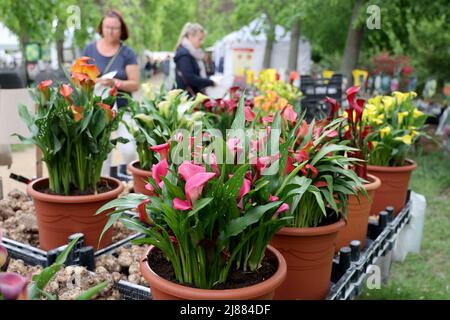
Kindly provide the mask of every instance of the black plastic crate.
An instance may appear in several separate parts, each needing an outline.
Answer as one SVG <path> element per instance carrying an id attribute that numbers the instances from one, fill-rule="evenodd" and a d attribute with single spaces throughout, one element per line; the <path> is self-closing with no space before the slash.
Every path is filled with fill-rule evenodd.
<path id="1" fill-rule="evenodd" d="M 368 236 L 365 247 L 359 252 L 359 243 L 350 243 L 348 247 L 341 248 L 340 253 L 333 259 L 333 263 L 331 281 L 331 285 L 327 300 L 349 300 L 354 299 L 361 294 L 368 271 L 370 265 L 374 265 L 378 260 L 392 250 L 399 233 L 403 228 L 411 220 L 410 207 L 411 204 L 408 196 L 408 201 L 405 206 L 397 216 L 393 218 L 390 208 L 381 214 L 378 223 L 370 222 L 368 228 Z"/>
<path id="2" fill-rule="evenodd" d="M 82 233 L 77 233 L 68 237 L 68 243 L 77 236 L 80 236 L 80 238 L 70 254 L 66 262 L 66 265 L 77 265 L 84 266 L 91 270 L 95 270 L 95 257 L 115 251 L 116 249 L 129 243 L 133 240 L 142 236 L 142 233 L 136 233 L 129 236 L 102 249 L 95 252 L 93 246 L 84 246 L 84 237 Z M 5 247 L 8 251 L 9 256 L 14 259 L 19 259 L 23 260 L 25 264 L 34 266 L 35 265 L 39 265 L 46 267 L 54 263 L 58 254 L 62 252 L 66 247 L 66 245 L 47 251 L 10 239 L 3 237 L 2 242 Z M 133 216 L 132 212 L 127 214 Z"/>
<path id="3" fill-rule="evenodd" d="M 130 282 L 121 280 L 117 284 L 116 282 L 116 287 L 124 300 L 150 300 L 152 299 L 151 288 L 140 285 L 134 284 Z"/>

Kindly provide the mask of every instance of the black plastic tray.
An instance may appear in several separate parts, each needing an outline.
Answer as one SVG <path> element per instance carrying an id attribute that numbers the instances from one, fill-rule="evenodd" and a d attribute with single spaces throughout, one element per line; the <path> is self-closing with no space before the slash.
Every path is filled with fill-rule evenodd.
<path id="1" fill-rule="evenodd" d="M 409 200 L 399 214 L 392 220 L 387 212 L 380 213 L 379 219 L 378 223 L 369 222 L 368 231 L 368 236 L 365 247 L 361 252 L 359 248 L 359 241 L 350 243 L 348 247 L 341 248 L 340 253 L 334 258 L 331 281 L 331 287 L 329 293 L 326 298 L 328 300 L 353 300 L 361 294 L 371 265 L 375 265 L 379 260 L 393 250 L 394 244 L 400 232 L 411 219 L 410 208 L 411 204 Z"/>
<path id="2" fill-rule="evenodd" d="M 25 264 L 34 266 L 35 265 L 39 265 L 46 267 L 55 262 L 57 255 L 66 248 L 66 245 L 47 251 L 10 239 L 3 237 L 2 242 L 8 253 L 11 258 L 23 260 Z M 114 243 L 109 246 L 94 252 L 93 246 L 84 246 L 84 237 L 82 233 L 78 233 L 71 235 L 68 239 L 68 243 L 77 236 L 81 237 L 74 247 L 67 260 L 65 265 L 77 265 L 84 266 L 89 270 L 95 270 L 95 257 L 115 251 L 118 248 L 131 242 L 132 240 L 142 236 L 142 234 L 138 233 L 133 234 L 124 239 Z M 134 214 L 130 213 L 128 214 L 131 216 Z"/>

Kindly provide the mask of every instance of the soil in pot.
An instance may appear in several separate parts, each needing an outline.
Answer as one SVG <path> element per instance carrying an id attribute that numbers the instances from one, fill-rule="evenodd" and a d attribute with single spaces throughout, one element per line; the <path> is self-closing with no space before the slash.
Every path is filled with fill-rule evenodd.
<path id="1" fill-rule="evenodd" d="M 226 282 L 215 287 L 213 289 L 219 290 L 243 288 L 260 283 L 271 277 L 277 270 L 278 266 L 277 259 L 273 256 L 265 256 L 259 269 L 254 272 L 245 272 L 241 270 L 232 269 L 231 268 Z M 187 284 L 181 284 L 176 280 L 175 273 L 171 264 L 160 250 L 153 250 L 148 256 L 149 266 L 155 273 L 166 280 L 186 286 L 194 287 Z"/>
<path id="2" fill-rule="evenodd" d="M 118 187 L 116 185 L 112 185 L 106 180 L 102 179 L 97 185 L 97 189 L 96 193 L 92 188 L 87 188 L 86 190 L 82 191 L 73 185 L 70 186 L 70 188 L 68 196 L 76 196 L 91 195 L 104 193 L 113 190 Z M 60 194 L 56 193 L 49 188 L 49 187 L 41 185 L 37 185 L 36 191 L 47 194 L 52 195 L 66 195 L 64 194 Z"/>
<path id="3" fill-rule="evenodd" d="M 224 284 L 218 288 L 210 289 L 201 289 L 179 284 L 176 282 L 168 280 L 157 274 L 151 267 L 148 259 L 152 259 L 150 252 L 158 250 L 155 246 L 150 246 L 141 260 L 140 265 L 140 269 L 143 276 L 150 285 L 152 295 L 154 300 L 177 300 L 181 299 L 186 300 L 269 300 L 273 299 L 275 289 L 279 287 L 285 279 L 287 270 L 285 260 L 279 251 L 269 245 L 266 250 L 266 257 L 273 256 L 276 261 L 274 264 L 270 258 L 266 261 L 276 267 L 275 273 L 268 278 L 266 278 L 271 271 L 262 272 L 258 271 L 256 277 L 249 281 L 255 282 L 259 281 L 261 282 L 244 287 L 240 283 L 238 288 L 234 288 L 228 289 L 229 287 L 236 286 L 236 280 L 242 277 L 234 275 L 233 280 L 229 280 Z M 249 278 L 249 273 L 244 275 Z"/>

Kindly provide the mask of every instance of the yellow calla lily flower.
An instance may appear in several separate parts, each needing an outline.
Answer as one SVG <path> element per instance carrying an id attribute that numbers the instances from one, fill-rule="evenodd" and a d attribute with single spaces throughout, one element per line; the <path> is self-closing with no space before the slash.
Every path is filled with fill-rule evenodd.
<path id="1" fill-rule="evenodd" d="M 424 113 L 420 111 L 416 108 L 416 109 L 413 110 L 413 117 L 416 118 L 417 118 L 423 115 Z"/>
<path id="2" fill-rule="evenodd" d="M 387 126 L 379 130 L 380 131 L 380 135 L 382 139 L 383 138 L 391 132 L 391 127 L 389 126 Z"/>
<path id="3" fill-rule="evenodd" d="M 412 136 L 410 135 L 405 135 L 402 137 L 396 137 L 395 140 L 400 141 L 401 141 L 406 144 L 409 145 L 412 143 Z"/>
<path id="4" fill-rule="evenodd" d="M 394 104 L 395 103 L 395 99 L 393 97 L 389 96 L 384 96 L 382 99 L 383 104 L 386 112 L 390 112 L 392 110 L 391 108 Z"/>
<path id="5" fill-rule="evenodd" d="M 398 124 L 400 125 L 402 124 L 404 119 L 408 114 L 408 112 L 406 111 L 402 112 L 398 112 L 397 117 L 398 115 Z"/>

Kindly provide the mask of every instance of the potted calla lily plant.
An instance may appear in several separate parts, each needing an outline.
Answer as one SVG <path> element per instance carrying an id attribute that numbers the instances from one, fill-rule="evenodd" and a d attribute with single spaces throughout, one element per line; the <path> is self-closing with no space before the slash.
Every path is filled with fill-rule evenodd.
<path id="1" fill-rule="evenodd" d="M 94 95 L 95 81 L 99 73 L 95 65 L 89 63 L 89 57 L 82 57 L 75 62 L 71 69 L 71 76 L 67 83 L 52 86 L 52 81 L 43 81 L 31 92 L 37 106 L 36 114 L 30 114 L 27 108 L 23 105 L 19 107 L 19 113 L 31 133 L 31 138 L 19 137 L 22 142 L 35 144 L 43 153 L 42 159 L 47 166 L 49 177 L 37 179 L 28 185 L 27 192 L 33 199 L 36 209 L 40 245 L 42 249 L 49 250 L 65 244 L 69 235 L 78 232 L 84 232 L 87 245 L 97 245 L 100 234 L 107 220 L 106 215 L 94 216 L 96 208 L 115 198 L 122 192 L 124 187 L 117 179 L 101 177 L 102 164 L 117 142 L 127 142 L 123 138 L 111 139 L 111 133 L 116 130 L 123 112 L 116 113 L 112 108 L 115 102 L 117 89 L 113 88 L 101 96 Z M 103 240 L 100 246 L 106 246 L 113 240 L 110 232 Z"/>
<path id="2" fill-rule="evenodd" d="M 373 128 L 373 133 L 368 137 L 373 147 L 370 151 L 368 172 L 379 177 L 382 184 L 376 195 L 371 210 L 371 215 L 376 215 L 388 206 L 394 206 L 394 213 L 398 214 L 405 204 L 407 191 L 412 172 L 416 167 L 416 163 L 407 157 L 412 145 L 422 136 L 427 136 L 423 130 L 428 115 L 420 111 L 413 101 L 416 96 L 415 92 L 400 93 L 396 91 L 390 96 L 377 96 L 368 100 L 363 121 Z"/>
<path id="3" fill-rule="evenodd" d="M 346 90 L 348 107 L 342 116 L 345 120 L 339 131 L 341 140 L 357 150 L 349 153 L 349 156 L 362 160 L 354 164 L 352 168 L 355 172 L 362 180 L 365 191 L 365 195 L 360 193 L 359 196 L 349 195 L 348 203 L 348 207 L 345 227 L 339 231 L 336 241 L 335 251 L 338 252 L 341 247 L 348 246 L 352 240 L 359 240 L 361 249 L 364 248 L 367 232 L 369 215 L 371 207 L 376 191 L 381 185 L 380 179 L 374 175 L 368 174 L 367 165 L 370 151 L 373 147 L 368 138 L 372 132 L 372 127 L 363 121 L 366 101 L 360 98 L 356 99 L 356 95 L 360 89 L 357 85 Z M 330 117 L 333 118 L 338 117 L 339 105 L 333 98 L 326 98 L 332 109 Z"/>
<path id="4" fill-rule="evenodd" d="M 140 193 L 151 194 L 145 187 L 151 174 L 152 165 L 156 163 L 160 160 L 159 154 L 166 154 L 162 151 L 168 150 L 170 138 L 175 131 L 182 128 L 191 129 L 194 121 L 202 119 L 204 113 L 200 111 L 193 112 L 193 109 L 204 101 L 207 97 L 200 94 L 194 99 L 190 99 L 187 93 L 179 89 L 175 89 L 168 92 L 162 90 L 158 93 L 153 92 L 151 85 L 146 84 L 144 88 L 147 93 L 141 103 L 130 99 L 129 104 L 133 121 L 131 126 L 126 124 L 128 131 L 135 137 L 138 159 L 128 164 L 128 170 L 133 174 L 134 191 Z"/>
<path id="5" fill-rule="evenodd" d="M 358 195 L 358 191 L 365 193 L 362 185 L 362 181 L 350 168 L 361 160 L 348 155 L 359 150 L 340 143 L 338 130 L 343 125 L 344 119 L 340 118 L 315 121 L 308 123 L 303 119 L 304 115 L 297 118 L 291 130 L 283 132 L 280 143 L 280 169 L 271 182 L 277 190 L 273 195 L 287 201 L 290 209 L 282 215 L 290 218 L 289 224 L 276 233 L 270 243 L 283 253 L 288 265 L 288 274 L 285 282 L 276 290 L 275 299 L 323 299 L 329 291 L 332 262 L 334 252 L 334 242 L 339 231 L 344 225 L 344 219 L 347 213 L 349 195 Z M 281 117 L 277 115 L 272 124 L 271 130 L 280 127 Z"/>
<path id="6" fill-rule="evenodd" d="M 285 200 L 275 196 L 269 192 L 269 181 L 261 172 L 268 164 L 267 158 L 257 158 L 250 162 L 250 154 L 243 153 L 244 148 L 249 150 L 252 140 L 234 138 L 218 139 L 217 149 L 213 152 L 188 134 L 182 141 L 179 135 L 173 137 L 170 147 L 170 156 L 153 165 L 148 187 L 153 195 L 130 194 L 123 198 L 114 200 L 99 209 L 98 213 L 113 209 L 107 228 L 119 219 L 128 227 L 144 233 L 145 237 L 133 242 L 151 245 L 141 262 L 141 272 L 151 286 L 153 299 L 271 299 L 276 288 L 285 280 L 286 266 L 283 256 L 268 244 L 274 233 L 287 224 L 291 217 L 281 217 L 289 208 Z M 243 129 L 245 125 L 243 99 L 240 99 L 232 129 Z M 181 162 L 175 160 L 174 155 L 178 154 L 180 146 L 187 147 L 189 158 Z M 137 208 L 138 215 L 134 219 L 124 216 L 123 211 Z M 219 154 L 232 161 L 219 161 Z M 245 161 L 240 165 L 240 155 L 244 155 Z"/>

